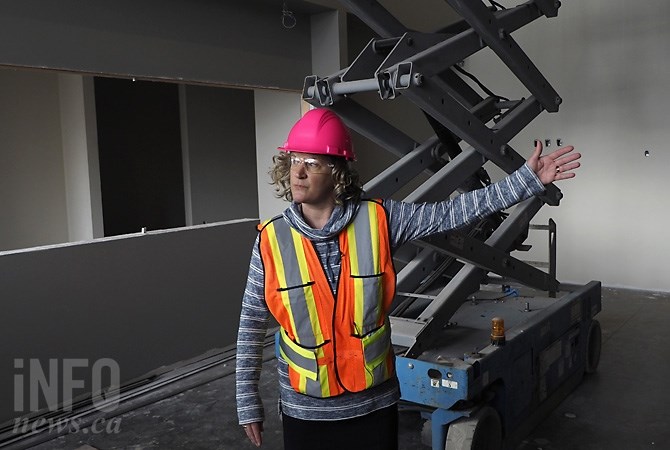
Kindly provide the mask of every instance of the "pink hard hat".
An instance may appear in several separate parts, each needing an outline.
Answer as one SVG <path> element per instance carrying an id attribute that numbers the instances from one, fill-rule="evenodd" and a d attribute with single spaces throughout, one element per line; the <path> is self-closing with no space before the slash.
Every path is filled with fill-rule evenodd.
<path id="1" fill-rule="evenodd" d="M 350 134 L 341 119 L 333 112 L 324 108 L 317 108 L 309 111 L 292 126 L 285 144 L 277 149 L 287 152 L 294 152 L 320 154 L 343 157 L 347 160 L 355 160 Z"/>

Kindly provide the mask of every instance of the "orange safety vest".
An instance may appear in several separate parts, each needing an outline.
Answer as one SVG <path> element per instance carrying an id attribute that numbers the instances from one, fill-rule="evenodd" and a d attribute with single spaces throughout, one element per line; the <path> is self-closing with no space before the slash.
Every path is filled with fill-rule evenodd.
<path id="1" fill-rule="evenodd" d="M 260 251 L 265 273 L 265 300 L 271 312 L 281 326 L 278 342 L 280 354 L 288 363 L 291 385 L 297 392 L 320 398 L 335 396 L 347 392 L 358 392 L 388 380 L 394 374 L 394 356 L 391 345 L 391 331 L 387 314 L 395 293 L 396 275 L 391 256 L 386 210 L 377 201 L 363 200 L 355 217 L 339 235 L 341 266 L 337 294 L 333 294 L 312 242 L 290 226 L 280 216 L 260 225 Z"/>

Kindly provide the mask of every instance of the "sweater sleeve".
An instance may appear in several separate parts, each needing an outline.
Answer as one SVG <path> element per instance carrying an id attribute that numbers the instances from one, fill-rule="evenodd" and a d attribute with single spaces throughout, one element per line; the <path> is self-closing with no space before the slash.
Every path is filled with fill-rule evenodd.
<path id="1" fill-rule="evenodd" d="M 264 271 L 259 251 L 259 235 L 256 239 L 252 252 L 247 282 L 243 297 L 237 341 L 236 368 L 236 399 L 239 425 L 264 421 L 264 411 L 259 392 L 259 383 L 262 366 L 262 360 L 263 348 L 270 314 L 264 299 Z"/>
<path id="2" fill-rule="evenodd" d="M 394 249 L 409 241 L 463 227 L 478 221 L 495 212 L 501 211 L 533 196 L 542 193 L 545 189 L 543 184 L 528 165 L 524 164 L 521 168 L 500 181 L 489 186 L 459 195 L 453 199 L 435 203 L 407 203 L 390 200 L 385 200 L 384 205 L 389 213 L 389 226 L 391 234 L 391 245 Z"/>

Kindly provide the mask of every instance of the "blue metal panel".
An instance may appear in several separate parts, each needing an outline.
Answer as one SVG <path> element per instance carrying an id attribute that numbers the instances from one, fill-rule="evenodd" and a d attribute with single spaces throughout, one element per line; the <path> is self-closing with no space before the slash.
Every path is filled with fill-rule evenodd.
<path id="1" fill-rule="evenodd" d="M 396 366 L 400 383 L 402 399 L 408 401 L 424 405 L 448 409 L 458 401 L 467 399 L 469 395 L 469 384 L 472 377 L 472 366 L 461 360 L 456 359 L 447 361 L 443 364 L 429 362 L 403 357 L 397 357 Z"/>

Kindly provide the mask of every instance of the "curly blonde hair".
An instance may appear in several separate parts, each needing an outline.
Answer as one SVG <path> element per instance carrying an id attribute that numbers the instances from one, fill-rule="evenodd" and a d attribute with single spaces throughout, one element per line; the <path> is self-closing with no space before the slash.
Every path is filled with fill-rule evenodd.
<path id="1" fill-rule="evenodd" d="M 343 158 L 337 157 L 325 156 L 333 166 L 331 175 L 334 185 L 335 198 L 336 204 L 341 205 L 348 201 L 358 202 L 363 194 L 363 190 L 360 184 L 358 172 L 350 166 L 350 163 Z M 290 176 L 291 164 L 289 152 L 282 152 L 273 157 L 274 166 L 270 169 L 269 174 L 272 180 L 271 184 L 275 185 L 276 196 L 289 201 L 293 200 L 290 184 Z"/>

